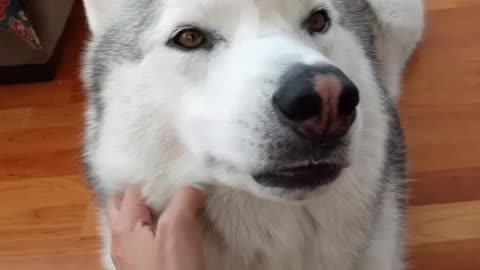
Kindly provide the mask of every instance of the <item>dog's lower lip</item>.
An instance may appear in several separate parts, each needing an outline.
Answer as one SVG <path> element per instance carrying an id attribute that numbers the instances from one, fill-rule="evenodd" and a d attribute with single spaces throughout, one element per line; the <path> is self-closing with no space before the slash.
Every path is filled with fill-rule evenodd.
<path id="1" fill-rule="evenodd" d="M 294 189 L 313 189 L 333 182 L 338 176 L 345 166 L 332 163 L 319 163 L 309 162 L 304 165 L 288 166 L 280 168 L 267 172 L 256 175 L 255 178 L 257 182 L 265 186 L 277 188 Z"/>
<path id="2" fill-rule="evenodd" d="M 287 166 L 282 168 L 276 169 L 278 170 L 273 171 L 273 173 L 282 174 L 295 173 L 293 174 L 311 171 L 319 169 L 326 169 L 336 167 L 340 167 L 340 165 L 338 165 L 331 163 L 330 163 L 329 163 L 307 162 L 309 163 L 291 166 Z"/>

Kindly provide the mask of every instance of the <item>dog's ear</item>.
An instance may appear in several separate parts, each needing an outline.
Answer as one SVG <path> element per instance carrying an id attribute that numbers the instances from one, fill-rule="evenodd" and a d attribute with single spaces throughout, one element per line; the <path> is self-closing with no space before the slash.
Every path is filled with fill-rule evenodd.
<path id="1" fill-rule="evenodd" d="M 99 36 L 106 26 L 110 17 L 114 12 L 120 5 L 122 0 L 84 0 L 84 4 L 88 21 L 89 28 L 93 35 L 93 36 Z"/>

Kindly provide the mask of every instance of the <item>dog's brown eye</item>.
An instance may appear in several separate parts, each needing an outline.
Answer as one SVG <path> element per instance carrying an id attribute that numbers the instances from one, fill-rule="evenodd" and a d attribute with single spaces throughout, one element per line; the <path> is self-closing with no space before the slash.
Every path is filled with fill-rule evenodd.
<path id="1" fill-rule="evenodd" d="M 175 36 L 174 40 L 175 44 L 189 50 L 197 49 L 203 45 L 205 41 L 205 34 L 202 32 L 198 30 L 194 29 L 186 29 L 184 30 L 183 30 Z"/>
<path id="2" fill-rule="evenodd" d="M 310 33 L 318 33 L 323 32 L 328 28 L 329 24 L 329 19 L 326 11 L 324 10 L 320 10 L 315 12 L 307 19 L 307 20 L 305 24 L 307 28 Z"/>

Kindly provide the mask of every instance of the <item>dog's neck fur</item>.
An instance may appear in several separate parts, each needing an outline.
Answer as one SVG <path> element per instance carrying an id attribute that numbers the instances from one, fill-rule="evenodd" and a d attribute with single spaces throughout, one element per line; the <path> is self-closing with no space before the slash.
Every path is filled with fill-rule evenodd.
<path id="1" fill-rule="evenodd" d="M 300 204 L 282 203 L 263 200 L 246 193 L 225 189 L 216 190 L 210 197 L 207 210 L 208 227 L 207 256 L 211 262 L 209 269 L 258 269 L 307 269 L 304 265 L 324 265 L 323 269 L 347 269 L 354 264 L 358 254 L 364 247 L 360 246 L 369 238 L 372 227 L 368 225 L 375 217 L 371 210 L 376 199 L 372 192 L 372 185 L 376 185 L 377 181 L 372 181 L 346 177 L 332 185 L 324 195 L 314 200 Z M 343 250 L 336 250 L 332 243 L 339 243 Z M 318 257 L 320 253 L 323 258 Z"/>

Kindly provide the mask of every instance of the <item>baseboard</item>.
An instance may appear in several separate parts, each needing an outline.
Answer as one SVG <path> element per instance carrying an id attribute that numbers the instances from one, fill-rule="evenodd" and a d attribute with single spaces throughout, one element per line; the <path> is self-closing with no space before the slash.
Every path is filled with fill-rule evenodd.
<path id="1" fill-rule="evenodd" d="M 0 84 L 6 85 L 7 84 L 14 84 L 29 83 L 50 81 L 54 79 L 56 76 L 57 69 L 60 61 L 60 58 L 63 47 L 61 44 L 63 42 L 59 42 L 54 51 L 50 59 L 47 63 L 43 64 L 25 65 L 16 66 L 0 67 Z"/>

